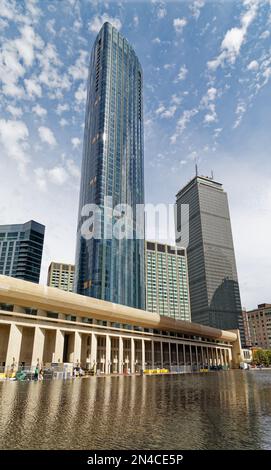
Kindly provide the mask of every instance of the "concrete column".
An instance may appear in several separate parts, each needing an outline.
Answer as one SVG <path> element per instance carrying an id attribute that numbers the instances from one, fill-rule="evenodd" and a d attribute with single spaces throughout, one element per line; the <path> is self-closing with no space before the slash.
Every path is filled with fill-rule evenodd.
<path id="1" fill-rule="evenodd" d="M 123 372 L 123 339 L 120 335 L 119 340 L 119 374 L 122 374 Z"/>
<path id="2" fill-rule="evenodd" d="M 222 367 L 223 365 L 223 361 L 222 350 L 220 347 L 218 351 L 219 357 L 219 362 Z"/>
<path id="3" fill-rule="evenodd" d="M 232 351 L 230 348 L 226 351 L 228 351 L 228 357 L 227 355 L 228 359 L 228 364 L 229 368 L 231 366 L 232 358 Z"/>
<path id="4" fill-rule="evenodd" d="M 208 369 L 210 366 L 210 349 L 207 345 L 206 349 L 206 353 L 207 359 Z"/>
<path id="5" fill-rule="evenodd" d="M 63 361 L 64 343 L 64 333 L 59 329 L 56 330 L 55 347 L 55 351 L 53 355 L 53 362 L 58 363 L 62 363 Z"/>
<path id="6" fill-rule="evenodd" d="M 184 362 L 184 366 L 186 366 L 186 351 L 185 344 L 183 344 L 183 352 Z"/>
<path id="7" fill-rule="evenodd" d="M 213 365 L 212 358 L 212 348 L 209 348 L 208 346 L 208 360 L 209 358 L 208 363 L 209 365 Z"/>
<path id="8" fill-rule="evenodd" d="M 179 366 L 179 358 L 178 347 L 178 343 L 176 343 L 176 358 L 177 366 Z"/>
<path id="9" fill-rule="evenodd" d="M 77 363 L 81 364 L 81 354 L 82 338 L 80 333 L 76 331 L 74 335 L 74 346 L 72 358 L 72 362 L 76 365 L 77 365 Z"/>
<path id="10" fill-rule="evenodd" d="M 142 353 L 142 369 L 145 370 L 145 341 L 142 337 L 142 349 L 141 347 Z"/>
<path id="11" fill-rule="evenodd" d="M 45 332 L 39 327 L 35 327 L 34 339 L 32 356 L 31 365 L 32 366 L 36 366 L 37 364 L 41 365 L 43 361 L 44 342 L 45 340 Z"/>
<path id="12" fill-rule="evenodd" d="M 216 347 L 215 351 L 216 355 L 216 365 L 217 367 L 219 363 L 218 360 L 218 350 Z"/>
<path id="13" fill-rule="evenodd" d="M 192 352 L 191 345 L 189 345 L 190 354 L 190 358 L 191 370 L 192 371 L 193 360 L 192 357 Z"/>
<path id="14" fill-rule="evenodd" d="M 133 374 L 135 373 L 135 343 L 134 338 L 131 338 L 131 362 L 130 367 L 132 375 Z"/>
<path id="15" fill-rule="evenodd" d="M 152 339 L 151 343 L 151 347 L 152 361 L 152 369 L 154 369 L 154 342 Z"/>
<path id="16" fill-rule="evenodd" d="M 107 374 L 111 373 L 111 338 L 107 333 L 106 338 L 106 367 L 105 371 Z"/>
<path id="17" fill-rule="evenodd" d="M 92 333 L 91 336 L 91 344 L 90 361 L 90 367 L 95 369 L 96 371 L 97 357 L 97 338 L 96 334 Z"/>
<path id="18" fill-rule="evenodd" d="M 220 350 L 221 354 L 221 363 L 223 367 L 225 365 L 224 350 L 223 349 Z"/>
<path id="19" fill-rule="evenodd" d="M 211 356 L 212 362 L 212 366 L 214 366 L 214 350 L 212 346 L 211 351 Z"/>
<path id="20" fill-rule="evenodd" d="M 197 369 L 199 369 L 199 365 L 198 354 L 198 347 L 196 344 L 195 349 L 196 353 L 196 357 Z"/>
<path id="21" fill-rule="evenodd" d="M 201 358 L 202 366 L 204 369 L 205 360 L 204 353 L 204 349 L 202 345 L 201 347 Z"/>
<path id="22" fill-rule="evenodd" d="M 13 323 L 10 325 L 10 329 L 6 359 L 5 363 L 6 365 L 6 369 L 8 369 L 12 368 L 14 371 L 18 369 L 20 353 L 22 337 L 22 327 L 19 327 Z"/>
<path id="23" fill-rule="evenodd" d="M 168 342 L 169 354 L 169 367 L 171 367 L 171 344 L 172 343 Z"/>
<path id="24" fill-rule="evenodd" d="M 163 342 L 160 343 L 161 351 L 161 368 L 163 368 Z"/>

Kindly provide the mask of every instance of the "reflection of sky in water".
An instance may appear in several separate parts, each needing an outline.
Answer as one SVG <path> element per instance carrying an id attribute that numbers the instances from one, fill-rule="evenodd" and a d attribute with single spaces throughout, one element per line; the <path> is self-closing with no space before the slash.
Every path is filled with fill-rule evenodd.
<path id="1" fill-rule="evenodd" d="M 72 381 L 55 381 L 39 383 L 22 383 L 6 382 L 0 383 L 0 448 L 29 448 L 126 449 L 271 449 L 271 371 L 231 371 L 225 372 L 181 376 L 147 377 L 124 377 L 76 379 Z"/>

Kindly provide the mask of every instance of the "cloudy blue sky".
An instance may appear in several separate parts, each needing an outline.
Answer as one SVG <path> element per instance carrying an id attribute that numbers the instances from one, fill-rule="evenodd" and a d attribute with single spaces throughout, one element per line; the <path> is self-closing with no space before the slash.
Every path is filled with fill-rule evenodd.
<path id="1" fill-rule="evenodd" d="M 270 245 L 271 223 L 271 131 L 271 0 L 219 1 L 196 0 L 186 1 L 116 1 L 102 2 L 91 0 L 0 0 L 0 223 L 14 223 L 34 219 L 46 225 L 46 233 L 41 282 L 45 282 L 48 265 L 51 260 L 74 262 L 75 240 L 88 60 L 94 39 L 104 21 L 111 21 L 133 45 L 144 70 L 145 140 L 145 172 L 146 202 L 174 203 L 176 193 L 194 174 L 194 166 L 197 161 L 200 174 L 209 175 L 213 169 L 215 179 L 223 183 L 229 198 L 239 277 L 243 305 L 249 309 L 262 302 L 271 302 L 271 249 Z"/>

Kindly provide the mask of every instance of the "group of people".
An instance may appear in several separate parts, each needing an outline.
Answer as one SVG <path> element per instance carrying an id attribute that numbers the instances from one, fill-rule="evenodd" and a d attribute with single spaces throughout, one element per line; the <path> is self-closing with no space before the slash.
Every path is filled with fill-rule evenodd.
<path id="1" fill-rule="evenodd" d="M 81 376 L 85 375 L 85 373 L 83 369 L 78 365 L 77 366 L 73 368 L 73 377 L 83 377 Z"/>

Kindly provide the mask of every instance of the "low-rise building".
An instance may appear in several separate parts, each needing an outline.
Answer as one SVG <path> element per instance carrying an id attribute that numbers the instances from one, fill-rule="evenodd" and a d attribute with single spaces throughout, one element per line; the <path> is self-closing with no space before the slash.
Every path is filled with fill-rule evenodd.
<path id="1" fill-rule="evenodd" d="M 81 367 L 95 369 L 103 373 L 120 373 L 127 372 L 134 373 L 143 369 L 166 368 L 172 371 L 193 372 L 207 367 L 216 366 L 238 367 L 242 356 L 239 331 L 226 331 L 186 321 L 177 320 L 154 313 L 64 291 L 59 289 L 38 285 L 4 276 L 0 276 L 0 365 L 4 370 L 15 369 L 20 365 L 34 367 L 38 364 L 48 365 L 69 363 L 82 365 Z"/>
<path id="2" fill-rule="evenodd" d="M 256 347 L 266 349 L 271 349 L 271 304 L 263 303 L 264 304 L 259 304 L 257 309 L 253 310 L 247 312 L 252 347 Z"/>

